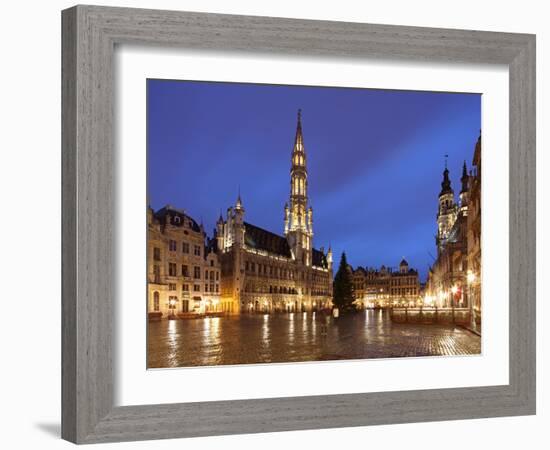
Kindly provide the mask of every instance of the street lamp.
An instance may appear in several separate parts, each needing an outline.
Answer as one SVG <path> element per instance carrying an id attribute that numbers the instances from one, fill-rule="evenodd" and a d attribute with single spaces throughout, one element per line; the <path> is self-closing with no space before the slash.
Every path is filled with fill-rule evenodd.
<path id="1" fill-rule="evenodd" d="M 467 274 L 468 290 L 468 300 L 470 312 L 470 326 L 473 331 L 477 331 L 477 327 L 475 315 L 475 311 L 473 305 L 472 285 L 476 279 L 475 275 L 470 269 Z"/>

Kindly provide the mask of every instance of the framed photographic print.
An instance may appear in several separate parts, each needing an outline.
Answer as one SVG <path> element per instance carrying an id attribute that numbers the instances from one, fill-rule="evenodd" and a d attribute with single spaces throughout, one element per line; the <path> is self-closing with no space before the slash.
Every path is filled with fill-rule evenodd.
<path id="1" fill-rule="evenodd" d="M 200 436 L 528 414 L 535 413 L 535 38 L 529 35 L 85 6 L 63 11 L 63 438 L 79 443 Z"/>
<path id="2" fill-rule="evenodd" d="M 151 79 L 147 80 L 148 190 L 149 205 L 147 225 L 148 368 L 419 356 L 481 354 L 481 304 L 480 300 L 481 238 L 481 94 L 445 93 L 204 82 Z M 454 196 L 452 177 L 460 188 Z M 449 158 L 457 170 L 451 174 Z"/>

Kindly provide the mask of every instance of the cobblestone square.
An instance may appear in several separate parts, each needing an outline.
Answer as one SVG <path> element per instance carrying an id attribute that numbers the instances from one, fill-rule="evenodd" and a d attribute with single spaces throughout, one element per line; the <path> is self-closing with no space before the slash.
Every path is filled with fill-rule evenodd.
<path id="1" fill-rule="evenodd" d="M 387 312 L 380 310 L 368 310 L 336 319 L 313 313 L 245 314 L 238 316 L 215 317 L 184 320 L 172 320 L 150 321 L 148 327 L 148 368 L 155 368 L 316 361 L 377 358 L 472 355 L 481 354 L 481 338 L 467 330 L 459 327 L 439 325 L 401 324 L 392 323 Z"/>

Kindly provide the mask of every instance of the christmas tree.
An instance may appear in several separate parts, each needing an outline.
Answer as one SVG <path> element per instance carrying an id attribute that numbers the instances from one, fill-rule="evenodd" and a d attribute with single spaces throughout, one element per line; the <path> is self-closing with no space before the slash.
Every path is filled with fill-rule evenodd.
<path id="1" fill-rule="evenodd" d="M 353 286 L 351 272 L 351 268 L 348 266 L 345 252 L 343 252 L 341 258 L 339 268 L 334 278 L 333 291 L 333 304 L 342 312 L 356 310 L 353 304 L 354 298 Z"/>

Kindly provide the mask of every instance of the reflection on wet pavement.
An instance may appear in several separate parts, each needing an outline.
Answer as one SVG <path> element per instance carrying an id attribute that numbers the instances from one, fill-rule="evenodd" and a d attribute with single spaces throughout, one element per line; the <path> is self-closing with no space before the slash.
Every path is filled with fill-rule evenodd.
<path id="1" fill-rule="evenodd" d="M 148 368 L 241 364 L 397 357 L 480 354 L 481 342 L 479 337 L 461 328 L 439 325 L 393 324 L 385 311 L 369 310 L 355 314 L 350 314 L 336 319 L 316 313 L 244 314 L 238 316 L 216 317 L 186 320 L 165 320 L 148 322 Z"/>

